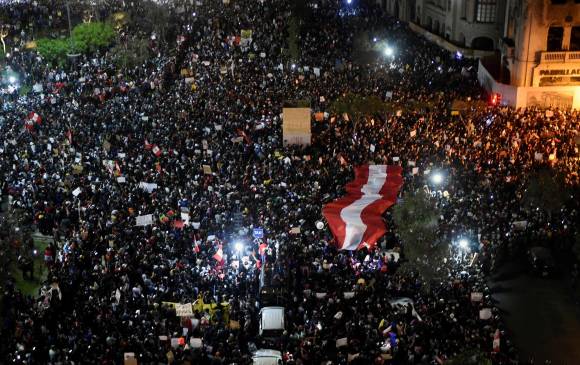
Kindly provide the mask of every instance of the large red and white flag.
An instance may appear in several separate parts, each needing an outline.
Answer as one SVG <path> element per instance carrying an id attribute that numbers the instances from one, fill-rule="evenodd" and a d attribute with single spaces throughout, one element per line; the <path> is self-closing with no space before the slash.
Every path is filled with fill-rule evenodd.
<path id="1" fill-rule="evenodd" d="M 382 213 L 396 202 L 398 193 L 403 183 L 401 166 L 379 165 L 362 165 L 355 168 L 355 179 L 346 185 L 347 195 L 323 206 L 323 213 L 336 240 L 339 250 L 356 250 L 364 247 L 373 248 L 380 237 L 386 233 L 386 228 L 382 219 Z"/>

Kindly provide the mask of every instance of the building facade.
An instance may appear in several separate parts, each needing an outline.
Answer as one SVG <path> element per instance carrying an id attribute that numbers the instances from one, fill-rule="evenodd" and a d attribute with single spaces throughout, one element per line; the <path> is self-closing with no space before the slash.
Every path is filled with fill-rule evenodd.
<path id="1" fill-rule="evenodd" d="M 504 28 L 506 0 L 380 0 L 384 8 L 391 14 L 398 17 L 402 20 L 415 23 L 430 32 L 438 35 L 456 46 L 481 50 L 492 50 L 496 49 Z"/>
<path id="2" fill-rule="evenodd" d="M 580 0 L 378 0 L 389 13 L 411 23 L 413 29 L 421 28 L 432 36 L 440 37 L 455 46 L 483 50 L 499 50 L 496 60 L 480 62 L 478 73 L 480 83 L 489 91 L 501 95 L 502 102 L 517 107 L 532 106 L 570 108 L 580 109 Z"/>

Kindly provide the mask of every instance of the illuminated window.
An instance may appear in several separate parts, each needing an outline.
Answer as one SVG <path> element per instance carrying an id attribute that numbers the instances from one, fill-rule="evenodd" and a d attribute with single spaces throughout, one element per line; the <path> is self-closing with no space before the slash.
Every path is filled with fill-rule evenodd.
<path id="1" fill-rule="evenodd" d="M 497 16 L 497 0 L 478 0 L 476 10 L 476 21 L 482 23 L 495 23 Z"/>

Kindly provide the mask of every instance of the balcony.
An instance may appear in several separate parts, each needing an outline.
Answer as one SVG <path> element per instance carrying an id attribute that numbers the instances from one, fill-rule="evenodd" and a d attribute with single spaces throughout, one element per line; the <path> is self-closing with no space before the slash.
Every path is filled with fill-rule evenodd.
<path id="1" fill-rule="evenodd" d="M 561 51 L 557 52 L 542 52 L 541 59 L 540 63 L 580 63 L 580 51 Z"/>

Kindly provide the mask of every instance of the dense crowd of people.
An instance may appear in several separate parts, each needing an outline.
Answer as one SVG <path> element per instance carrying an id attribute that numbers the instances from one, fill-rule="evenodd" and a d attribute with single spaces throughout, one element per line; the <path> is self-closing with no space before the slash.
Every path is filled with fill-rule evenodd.
<path id="1" fill-rule="evenodd" d="M 530 176 L 542 168 L 561 174 L 570 188 L 579 185 L 579 120 L 577 111 L 472 107 L 452 116 L 451 102 L 486 100 L 475 78 L 476 64 L 427 42 L 373 4 L 320 0 L 310 2 L 299 30 L 300 58 L 288 58 L 289 21 L 299 16 L 290 1 L 173 1 L 168 6 L 175 39 L 155 38 L 155 54 L 136 69 L 119 69 L 105 50 L 62 67 L 47 65 L 34 52 L 21 49 L 37 30 L 65 27 L 62 6 L 24 2 L 0 7 L 12 20 L 11 29 L 20 35 L 3 67 L 18 73 L 20 83 L 36 86 L 27 96 L 6 92 L 2 96 L 0 123 L 0 173 L 10 210 L 23 215 L 21 224 L 54 238 L 43 254 L 49 272 L 37 297 L 24 296 L 9 281 L 3 288 L 1 354 L 6 363 L 49 364 L 90 363 L 121 364 L 125 353 L 134 353 L 139 364 L 250 364 L 253 351 L 262 347 L 281 351 L 287 364 L 441 364 L 466 350 L 478 350 L 497 364 L 519 363 L 518 356 L 486 286 L 485 276 L 507 248 L 526 240 L 551 241 L 570 246 L 577 232 L 578 207 L 573 198 L 556 212 L 525 209 L 521 201 Z M 474 265 L 453 258 L 441 264 L 445 279 L 431 284 L 415 272 L 398 270 L 409 242 L 401 242 L 389 212 L 384 217 L 390 231 L 372 251 L 337 252 L 329 230 L 316 228 L 324 204 L 344 194 L 344 185 L 352 179 L 354 166 L 365 163 L 400 164 L 404 169 L 403 195 L 429 185 L 429 176 L 437 171 L 445 175 L 441 194 L 434 194 L 442 211 L 438 231 L 441 241 L 452 241 L 459 235 L 469 235 L 479 256 Z M 259 280 L 261 268 L 273 269 L 285 293 L 286 331 L 274 340 L 258 336 Z M 283 146 L 281 106 L 292 100 L 308 100 L 314 113 L 325 113 L 321 121 L 313 117 L 311 146 Z M 375 95 L 390 103 L 393 112 L 359 117 L 332 113 L 331 102 L 346 94 Z M 394 56 L 354 61 L 355 38 L 366 33 L 369 43 L 386 42 L 396 50 Z M 140 3 L 109 1 L 98 9 L 100 20 L 117 11 L 139 13 Z M 193 316 L 177 317 L 174 303 L 195 303 Z M 35 245 L 29 241 L 19 247 L 19 256 L 28 256 Z M 393 305 L 396 298 L 409 298 L 414 305 Z M 238 39 L 245 28 L 251 30 L 251 39 Z M 263 228 L 264 238 L 252 237 L 256 227 Z M 125 33 L 140 34 L 136 22 Z M 516 229 L 513 222 L 528 222 L 523 230 Z M 11 244 L 2 232 L 3 246 Z"/>

